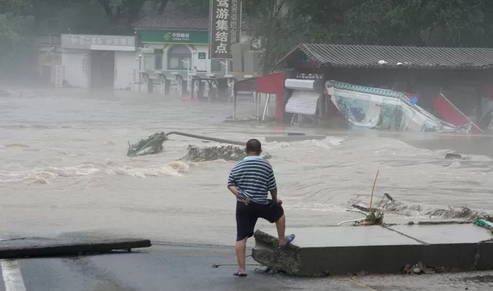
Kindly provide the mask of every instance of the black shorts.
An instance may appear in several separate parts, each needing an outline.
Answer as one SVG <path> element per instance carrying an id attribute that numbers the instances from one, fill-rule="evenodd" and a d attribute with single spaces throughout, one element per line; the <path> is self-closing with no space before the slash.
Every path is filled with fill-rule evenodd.
<path id="1" fill-rule="evenodd" d="M 236 211 L 237 233 L 237 241 L 240 241 L 246 238 L 252 237 L 254 233 L 254 229 L 258 218 L 262 218 L 272 223 L 276 222 L 284 215 L 284 211 L 281 205 L 269 200 L 267 204 L 261 204 L 250 202 L 249 205 L 245 205 L 245 203 L 237 201 Z"/>

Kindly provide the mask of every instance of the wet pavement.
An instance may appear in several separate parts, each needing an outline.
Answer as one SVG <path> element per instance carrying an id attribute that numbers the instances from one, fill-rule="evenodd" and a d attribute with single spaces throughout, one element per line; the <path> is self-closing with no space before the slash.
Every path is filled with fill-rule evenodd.
<path id="1" fill-rule="evenodd" d="M 375 290 L 384 291 L 399 290 L 403 291 L 412 290 L 434 291 L 445 290 L 493 290 L 493 272 L 431 275 L 379 276 L 348 276 L 320 278 L 298 278 L 275 274 L 266 274 L 254 271 L 257 266 L 249 259 L 248 264 L 249 277 L 243 278 L 234 277 L 232 274 L 236 269 L 233 249 L 195 246 L 155 246 L 147 251 L 127 254 L 114 254 L 73 258 L 33 259 L 18 260 L 26 291 L 54 291 L 59 290 L 82 291 L 154 291 L 178 290 L 183 291 L 204 290 L 218 291 L 235 290 L 242 291 L 251 290 L 263 291 L 286 290 L 329 290 L 362 291 Z M 0 291 L 17 291 L 22 289 L 6 290 L 0 276 Z M 221 265 L 214 269 L 215 264 Z"/>

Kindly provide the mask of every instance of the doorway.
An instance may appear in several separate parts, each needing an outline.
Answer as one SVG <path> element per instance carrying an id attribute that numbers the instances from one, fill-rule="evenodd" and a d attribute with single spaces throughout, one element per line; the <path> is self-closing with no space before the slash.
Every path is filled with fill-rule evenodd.
<path id="1" fill-rule="evenodd" d="M 115 55 L 114 51 L 91 51 L 91 68 L 90 89 L 99 89 L 114 88 L 114 83 Z"/>

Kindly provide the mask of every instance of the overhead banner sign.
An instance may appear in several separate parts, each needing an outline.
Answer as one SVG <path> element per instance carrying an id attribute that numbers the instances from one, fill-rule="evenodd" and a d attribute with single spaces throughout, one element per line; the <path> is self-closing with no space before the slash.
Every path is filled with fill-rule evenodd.
<path id="1" fill-rule="evenodd" d="M 210 0 L 210 15 L 211 23 L 209 47 L 211 59 L 232 59 L 231 45 L 240 42 L 242 17 L 242 0 Z"/>

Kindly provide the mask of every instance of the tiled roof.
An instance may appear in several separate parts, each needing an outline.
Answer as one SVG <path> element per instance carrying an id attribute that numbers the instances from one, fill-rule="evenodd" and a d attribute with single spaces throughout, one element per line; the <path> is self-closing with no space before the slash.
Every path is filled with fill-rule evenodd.
<path id="1" fill-rule="evenodd" d="M 209 30 L 209 18 L 189 18 L 183 19 L 169 18 L 162 16 L 148 16 L 143 19 L 135 24 L 135 30 L 168 30 L 172 29 L 177 30 L 186 30 L 205 31 Z M 242 25 L 242 30 L 251 31 L 256 27 L 257 21 L 253 19 L 244 19 Z"/>
<path id="2" fill-rule="evenodd" d="M 137 30 L 181 30 L 208 31 L 209 29 L 210 21 L 208 17 L 190 12 L 185 12 L 177 5 L 173 1 L 169 1 L 163 14 L 161 15 L 148 15 L 141 20 L 134 24 L 134 28 Z M 242 25 L 242 30 L 253 30 L 256 26 L 259 20 L 245 18 L 244 17 Z"/>
<path id="3" fill-rule="evenodd" d="M 209 23 L 208 19 L 204 18 L 195 18 L 181 19 L 167 18 L 163 16 L 148 16 L 136 23 L 135 28 L 137 30 L 165 30 L 170 29 L 208 31 L 209 27 Z"/>
<path id="4" fill-rule="evenodd" d="M 311 61 L 324 66 L 352 68 L 394 68 L 445 69 L 488 69 L 493 68 L 493 48 L 458 48 L 436 47 L 414 47 L 392 46 L 354 45 L 322 44 L 301 44 L 277 63 L 280 65 L 284 64 L 295 54 L 304 53 Z"/>

